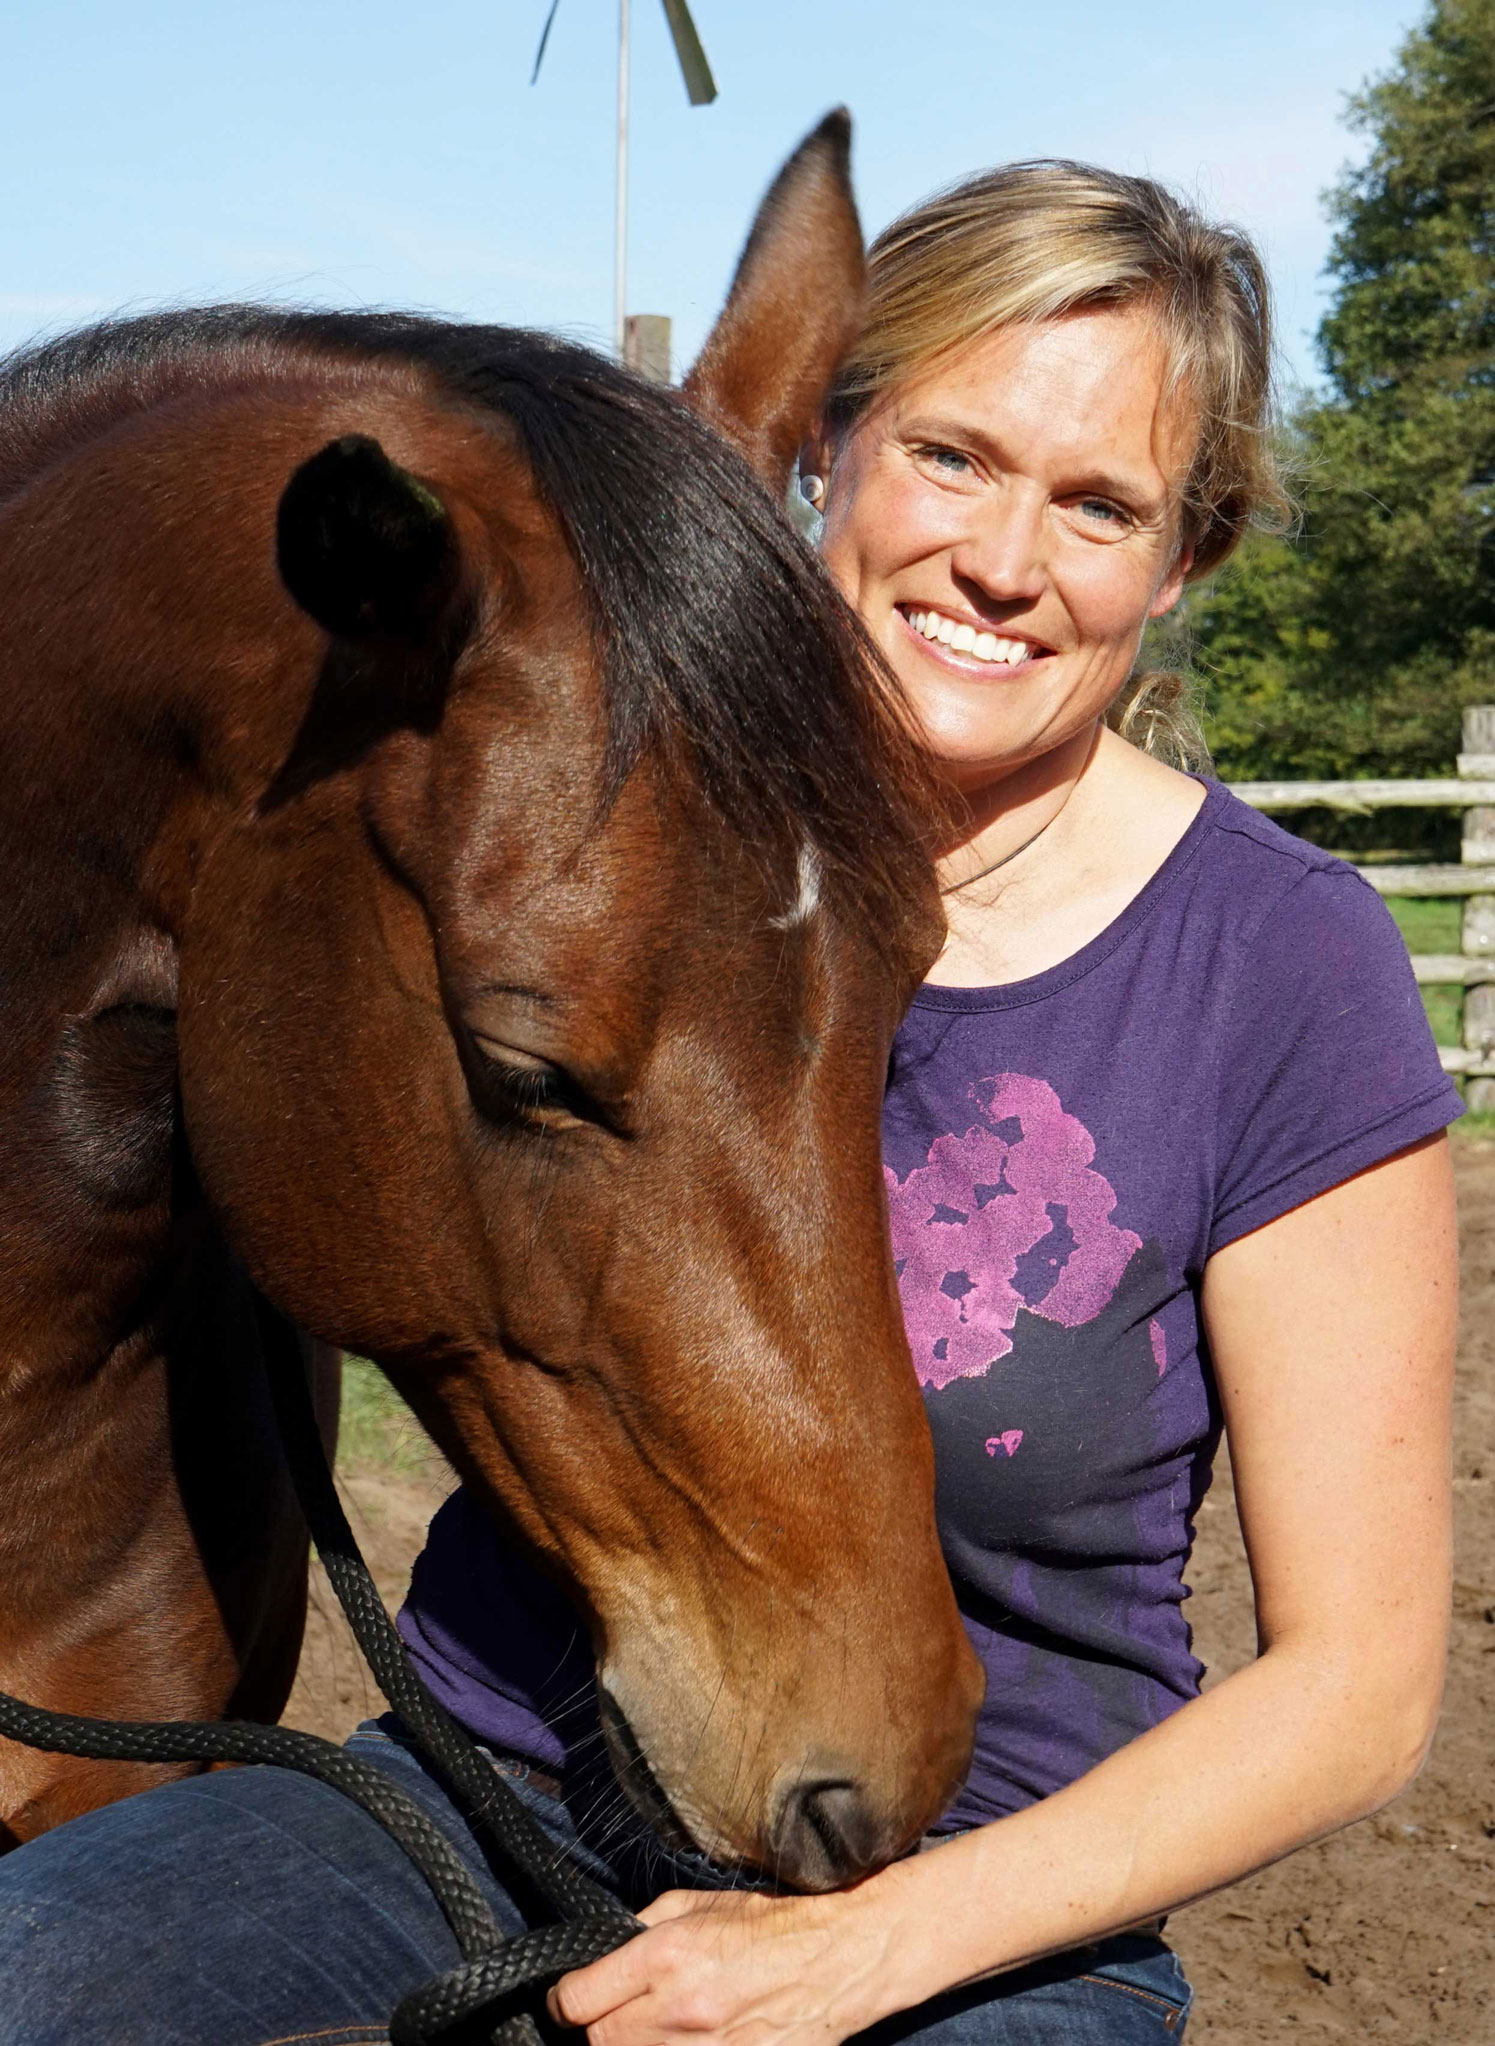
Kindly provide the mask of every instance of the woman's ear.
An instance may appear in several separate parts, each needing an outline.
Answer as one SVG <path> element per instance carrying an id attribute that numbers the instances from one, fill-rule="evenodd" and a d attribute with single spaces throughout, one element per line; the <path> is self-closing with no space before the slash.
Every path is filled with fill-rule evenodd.
<path id="1" fill-rule="evenodd" d="M 1148 617 L 1153 618 L 1161 617 L 1174 608 L 1180 599 L 1195 558 L 1195 543 L 1191 537 L 1181 544 L 1166 578 L 1159 587 L 1149 608 Z"/>
<path id="2" fill-rule="evenodd" d="M 797 459 L 797 470 L 802 494 L 819 511 L 823 512 L 826 493 L 828 492 L 833 458 L 833 441 L 821 419 L 800 446 Z M 811 479 L 818 479 L 820 490 L 815 494 L 809 487 Z"/>

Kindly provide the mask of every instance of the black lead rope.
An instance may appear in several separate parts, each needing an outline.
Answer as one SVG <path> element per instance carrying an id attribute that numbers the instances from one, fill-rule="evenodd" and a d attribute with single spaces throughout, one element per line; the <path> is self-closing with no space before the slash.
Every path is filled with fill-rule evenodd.
<path id="1" fill-rule="evenodd" d="M 461 1856 L 415 1801 L 385 1775 L 329 1741 L 288 1729 L 237 1722 L 122 1722 L 45 1711 L 0 1693 L 0 1735 L 29 1747 L 86 1758 L 154 1763 L 257 1763 L 293 1769 L 339 1789 L 381 1825 L 421 1873 L 452 1930 L 463 1964 L 405 1996 L 390 2018 L 390 2046 L 432 2046 L 461 2027 L 465 2038 L 484 2030 L 495 2046 L 538 2046 L 540 2031 L 526 1994 L 622 1945 L 641 1927 L 614 1895 L 588 1879 L 549 1838 L 490 1762 L 426 1689 L 411 1664 L 355 1541 L 323 1451 L 298 1340 L 267 1308 L 259 1317 L 277 1419 L 298 1499 L 330 1582 L 381 1691 L 446 1783 L 474 1829 L 486 1837 L 526 1891 L 561 1920 L 513 1938 L 505 1935 Z"/>

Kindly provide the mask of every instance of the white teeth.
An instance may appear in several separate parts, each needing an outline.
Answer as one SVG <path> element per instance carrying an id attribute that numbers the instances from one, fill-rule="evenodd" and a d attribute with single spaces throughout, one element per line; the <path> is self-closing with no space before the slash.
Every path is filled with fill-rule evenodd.
<path id="1" fill-rule="evenodd" d="M 909 610 L 906 615 L 910 629 L 928 639 L 949 646 L 953 652 L 972 654 L 983 662 L 1018 666 L 1035 653 L 1027 641 L 1008 638 L 955 621 L 934 610 Z"/>

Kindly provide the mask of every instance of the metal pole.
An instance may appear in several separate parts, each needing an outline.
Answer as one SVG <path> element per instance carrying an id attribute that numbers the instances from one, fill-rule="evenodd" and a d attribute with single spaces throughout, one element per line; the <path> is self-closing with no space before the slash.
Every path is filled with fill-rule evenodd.
<path id="1" fill-rule="evenodd" d="M 630 32 L 630 0 L 619 0 L 619 23 L 615 257 L 615 345 L 619 360 L 623 358 L 625 347 L 627 234 L 628 123 Z"/>

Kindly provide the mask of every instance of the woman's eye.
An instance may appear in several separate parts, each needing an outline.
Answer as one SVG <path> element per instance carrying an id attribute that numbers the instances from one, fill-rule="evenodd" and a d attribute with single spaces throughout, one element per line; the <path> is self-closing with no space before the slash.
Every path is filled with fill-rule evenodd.
<path id="1" fill-rule="evenodd" d="M 918 454 L 924 462 L 942 476 L 954 478 L 964 477 L 972 472 L 972 465 L 969 457 L 958 449 L 941 445 L 929 445 L 919 449 Z"/>
<path id="2" fill-rule="evenodd" d="M 1128 528 L 1131 523 L 1129 516 L 1123 509 L 1110 501 L 1096 498 L 1086 498 L 1077 501 L 1076 507 L 1089 522 L 1099 525 L 1108 525 L 1118 529 Z"/>

